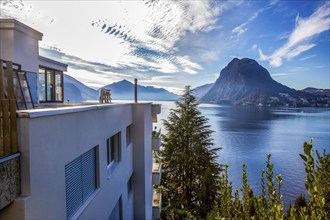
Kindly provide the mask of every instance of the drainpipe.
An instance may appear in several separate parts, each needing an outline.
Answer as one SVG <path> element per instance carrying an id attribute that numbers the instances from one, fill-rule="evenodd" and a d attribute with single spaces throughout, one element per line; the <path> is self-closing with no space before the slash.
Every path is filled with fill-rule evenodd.
<path id="1" fill-rule="evenodd" d="M 137 100 L 138 93 L 137 95 L 137 86 L 138 88 L 137 81 L 138 81 L 136 77 L 134 80 L 134 93 L 135 103 L 139 102 Z"/>

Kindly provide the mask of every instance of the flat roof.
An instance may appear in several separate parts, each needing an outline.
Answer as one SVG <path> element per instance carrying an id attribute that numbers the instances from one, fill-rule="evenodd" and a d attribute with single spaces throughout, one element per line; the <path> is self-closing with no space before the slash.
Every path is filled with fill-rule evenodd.
<path id="1" fill-rule="evenodd" d="M 153 103 L 149 102 L 147 103 L 111 103 L 107 104 L 93 103 L 73 103 L 65 105 L 65 104 L 61 105 L 57 105 L 49 106 L 45 105 L 44 108 L 40 108 L 27 110 L 21 110 L 17 111 L 17 114 L 18 118 L 35 118 L 51 116 L 59 115 L 64 114 L 75 113 L 80 112 L 97 110 L 109 108 L 115 108 L 124 106 L 137 105 L 150 105 Z"/>
<path id="2" fill-rule="evenodd" d="M 67 69 L 68 65 L 52 59 L 42 56 L 39 55 L 39 65 L 50 68 L 55 69 L 61 71 L 67 71 Z"/>

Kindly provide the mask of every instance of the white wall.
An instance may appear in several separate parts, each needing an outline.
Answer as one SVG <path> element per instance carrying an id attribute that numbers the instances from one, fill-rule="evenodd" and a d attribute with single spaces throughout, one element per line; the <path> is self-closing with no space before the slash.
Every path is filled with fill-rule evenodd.
<path id="1" fill-rule="evenodd" d="M 6 31 L 1 28 L 1 25 L 0 27 L 0 59 L 7 60 L 13 60 L 13 53 L 14 53 L 13 49 L 13 45 L 14 41 L 13 42 L 14 36 L 14 31 L 6 30 Z"/>
<path id="2" fill-rule="evenodd" d="M 13 62 L 17 63 L 22 65 L 22 69 L 28 71 L 38 73 L 38 69 L 39 63 L 38 65 L 39 55 L 39 43 L 38 39 L 33 38 L 19 31 L 15 30 L 14 35 L 14 45 L 13 49 L 14 51 Z"/>
<path id="3" fill-rule="evenodd" d="M 133 219 L 133 201 L 139 191 L 133 184 L 133 196 L 127 197 L 127 183 L 133 171 L 133 153 L 133 149 L 144 147 L 144 159 L 134 158 L 144 164 L 144 171 L 148 173 L 143 175 L 146 180 L 144 184 L 145 192 L 144 202 L 139 203 L 137 209 L 145 210 L 145 219 L 152 219 L 152 200 L 151 169 L 152 164 L 151 143 L 151 104 L 141 104 L 135 105 L 129 104 L 103 105 L 74 107 L 65 109 L 53 109 L 46 112 L 40 110 L 20 111 L 19 116 L 25 115 L 29 118 L 18 118 L 19 146 L 22 155 L 21 159 L 22 171 L 22 197 L 20 197 L 0 215 L 1 220 L 21 213 L 17 213 L 17 208 L 24 209 L 24 219 L 66 219 L 65 169 L 65 165 L 97 145 L 99 146 L 99 165 L 100 187 L 92 197 L 91 201 L 79 215 L 78 219 L 107 219 L 120 196 L 122 197 L 124 219 Z M 122 153 L 122 160 L 109 176 L 107 167 L 107 157 L 106 140 L 118 132 L 121 131 Z M 133 122 L 133 143 L 126 147 L 126 127 Z M 142 130 L 144 136 L 135 136 Z M 133 119 L 133 115 L 139 117 Z"/>
<path id="4" fill-rule="evenodd" d="M 0 19 L 0 49 L 0 59 L 9 60 L 22 65 L 22 69 L 28 71 L 38 73 L 38 65 L 39 47 L 38 43 L 42 38 L 42 34 L 39 32 L 15 20 L 11 19 Z"/>
<path id="5" fill-rule="evenodd" d="M 133 184 L 135 192 L 134 203 L 134 219 L 152 219 L 152 198 L 153 194 L 152 175 L 152 146 L 151 148 L 152 123 L 151 104 L 133 104 L 133 134 L 134 146 L 133 151 L 134 179 Z M 145 206 L 141 208 L 141 204 L 145 204 Z"/>

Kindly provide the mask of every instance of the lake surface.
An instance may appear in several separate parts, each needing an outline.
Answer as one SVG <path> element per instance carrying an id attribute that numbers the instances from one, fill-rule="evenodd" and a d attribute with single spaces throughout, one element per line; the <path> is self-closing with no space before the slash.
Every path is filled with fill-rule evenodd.
<path id="1" fill-rule="evenodd" d="M 274 165 L 274 173 L 278 174 L 282 174 L 283 180 L 282 192 L 285 203 L 285 207 L 294 202 L 295 198 L 301 193 L 307 194 L 304 186 L 305 178 L 304 164 L 298 153 L 303 153 L 303 143 L 312 139 L 314 148 L 321 152 L 325 149 L 330 152 L 330 109 L 285 109 L 231 106 L 225 106 L 209 104 L 200 104 L 199 109 L 205 117 L 209 119 L 209 124 L 214 132 L 212 136 L 216 147 L 220 147 L 218 163 L 229 165 L 229 177 L 233 184 L 235 190 L 241 188 L 242 163 L 247 164 L 248 180 L 255 194 L 260 194 L 261 190 L 260 182 L 262 169 L 266 169 L 266 156 L 269 152 L 272 155 L 271 160 Z M 174 102 L 154 102 L 162 105 L 162 110 L 159 119 L 166 119 L 171 108 L 175 107 Z M 162 127 L 160 120 L 158 123 L 158 128 Z"/>

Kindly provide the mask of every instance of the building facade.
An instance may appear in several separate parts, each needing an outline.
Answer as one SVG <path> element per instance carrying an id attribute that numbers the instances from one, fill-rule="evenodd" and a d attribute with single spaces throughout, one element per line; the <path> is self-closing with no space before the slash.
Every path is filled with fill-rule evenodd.
<path id="1" fill-rule="evenodd" d="M 15 200 L 0 210 L 0 219 L 156 219 L 160 217 L 161 195 L 154 190 L 154 186 L 160 183 L 161 165 L 153 156 L 153 150 L 158 150 L 160 145 L 160 138 L 152 135 L 153 123 L 157 121 L 157 115 L 161 111 L 160 106 L 151 103 L 103 104 L 83 104 L 79 105 L 21 110 L 17 111 L 17 121 L 18 149 L 20 153 L 20 192 Z M 36 103 L 49 102 L 63 102 L 63 71 L 66 71 L 67 65 L 39 56 L 38 43 L 42 37 L 41 33 L 15 20 L 0 20 L 0 59 L 17 63 L 27 72 L 32 96 Z"/>
<path id="2" fill-rule="evenodd" d="M 39 43 L 42 39 L 43 34 L 16 20 L 12 19 L 0 19 L 0 59 L 13 62 L 22 66 L 22 67 L 27 73 L 27 77 L 29 81 L 32 97 L 35 102 L 63 102 L 63 72 L 67 71 L 67 65 L 45 57 L 39 55 Z"/>

